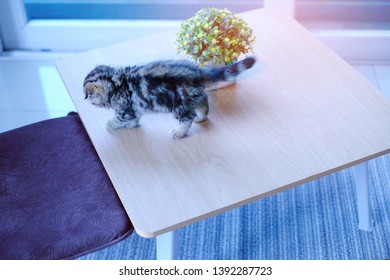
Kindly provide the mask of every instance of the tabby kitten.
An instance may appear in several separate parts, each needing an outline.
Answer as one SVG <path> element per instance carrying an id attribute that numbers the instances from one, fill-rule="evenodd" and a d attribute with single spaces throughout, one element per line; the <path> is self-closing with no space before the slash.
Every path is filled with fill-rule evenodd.
<path id="1" fill-rule="evenodd" d="M 232 80 L 243 71 L 252 67 L 255 62 L 255 57 L 248 57 L 241 61 L 228 66 L 212 66 L 202 68 L 187 60 L 156 61 L 143 66 L 134 66 L 122 68 L 115 68 L 103 65 L 98 66 L 86 76 L 83 86 L 85 96 L 93 105 L 104 108 L 112 108 L 115 112 L 114 117 L 107 122 L 107 129 L 136 128 L 143 113 L 155 112 L 153 113 L 168 112 L 172 113 L 179 122 L 178 126 L 171 131 L 171 138 L 180 139 L 186 135 L 193 122 L 201 122 L 206 120 L 209 109 L 207 88 L 212 88 L 217 82 Z"/>

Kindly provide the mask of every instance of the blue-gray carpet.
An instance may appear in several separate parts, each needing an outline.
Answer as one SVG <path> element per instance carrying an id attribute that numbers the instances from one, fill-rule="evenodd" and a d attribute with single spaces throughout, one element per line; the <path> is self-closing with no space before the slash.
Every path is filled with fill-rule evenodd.
<path id="1" fill-rule="evenodd" d="M 390 156 L 384 156 L 369 162 L 370 174 L 372 207 L 374 223 L 374 228 L 372 232 L 364 232 L 357 229 L 358 224 L 355 187 L 353 176 L 353 169 L 347 169 L 247 205 L 180 229 L 180 246 L 179 259 L 268 259 L 272 260 L 287 259 L 308 259 L 313 260 L 344 259 L 359 260 L 390 259 Z M 108 248 L 83 256 L 78 259 L 156 259 L 155 239 L 145 239 L 134 233 L 126 239 Z"/>

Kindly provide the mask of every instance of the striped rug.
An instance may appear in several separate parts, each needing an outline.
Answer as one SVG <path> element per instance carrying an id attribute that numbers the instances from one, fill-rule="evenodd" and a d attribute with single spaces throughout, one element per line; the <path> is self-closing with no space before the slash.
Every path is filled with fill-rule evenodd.
<path id="1" fill-rule="evenodd" d="M 180 246 L 179 259 L 188 259 L 192 260 L 201 259 L 258 259 L 283 260 L 287 259 L 312 260 L 344 259 L 359 260 L 390 259 L 390 156 L 387 155 L 369 162 L 370 173 L 374 227 L 372 232 L 364 232 L 357 229 L 358 224 L 355 187 L 353 177 L 353 169 L 347 169 L 266 198 L 180 229 Z M 155 240 L 142 238 L 135 233 L 126 239 L 110 247 L 79 258 L 80 259 L 156 259 Z"/>

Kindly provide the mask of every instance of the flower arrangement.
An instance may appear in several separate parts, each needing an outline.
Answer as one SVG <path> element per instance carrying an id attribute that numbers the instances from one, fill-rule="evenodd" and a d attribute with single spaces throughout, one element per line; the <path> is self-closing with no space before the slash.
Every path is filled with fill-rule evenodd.
<path id="1" fill-rule="evenodd" d="M 256 39 L 251 28 L 241 19 L 238 16 L 226 9 L 206 8 L 197 12 L 194 17 L 190 18 L 184 23 L 182 23 L 180 32 L 177 34 L 176 43 L 178 51 L 191 56 L 199 65 L 203 66 L 207 63 L 218 64 L 230 64 L 236 61 L 241 54 L 245 54 L 253 50 L 253 44 Z"/>

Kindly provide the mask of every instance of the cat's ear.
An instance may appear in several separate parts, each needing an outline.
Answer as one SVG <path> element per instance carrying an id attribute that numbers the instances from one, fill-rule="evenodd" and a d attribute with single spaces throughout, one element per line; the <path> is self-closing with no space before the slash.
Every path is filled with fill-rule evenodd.
<path id="1" fill-rule="evenodd" d="M 102 94 L 104 91 L 103 86 L 95 83 L 87 83 L 84 87 L 85 100 L 86 99 L 92 95 L 102 95 Z"/>

